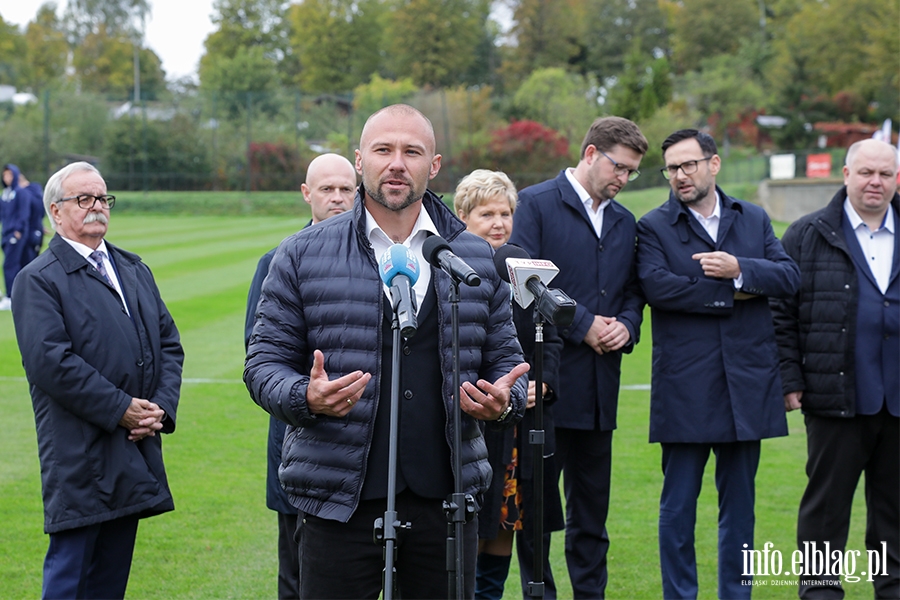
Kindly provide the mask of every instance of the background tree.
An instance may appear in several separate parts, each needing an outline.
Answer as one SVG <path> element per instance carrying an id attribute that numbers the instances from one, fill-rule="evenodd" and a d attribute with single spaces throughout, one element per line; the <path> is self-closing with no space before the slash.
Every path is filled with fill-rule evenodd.
<path id="1" fill-rule="evenodd" d="M 122 35 L 110 36 L 106 30 L 106 26 L 101 24 L 96 32 L 89 33 L 73 51 L 73 66 L 83 89 L 89 89 L 115 99 L 127 99 L 132 93 L 134 85 L 134 41 Z M 151 49 L 141 47 L 138 51 L 140 68 L 141 98 L 154 100 L 165 90 L 165 75 L 159 58 Z"/>
<path id="2" fill-rule="evenodd" d="M 7 23 L 0 15 L 0 84 L 17 86 L 25 74 L 26 66 L 24 59 L 26 45 L 25 40 L 18 27 L 12 23 Z"/>
<path id="3" fill-rule="evenodd" d="M 803 100 L 822 95 L 831 96 L 842 91 L 856 91 L 867 101 L 874 104 L 878 119 L 898 115 L 898 89 L 900 85 L 900 39 L 896 26 L 900 19 L 900 5 L 894 0 L 846 0 L 842 2 L 821 2 L 806 0 L 798 10 L 789 16 L 783 28 L 783 35 L 774 41 L 775 57 L 767 76 L 777 91 L 781 110 L 790 110 Z"/>
<path id="4" fill-rule="evenodd" d="M 68 0 L 64 20 L 70 36 L 70 42 L 74 47 L 80 44 L 89 34 L 98 32 L 101 26 L 105 27 L 107 35 L 115 37 L 120 35 L 133 38 L 137 35 L 142 38 L 143 21 L 150 13 L 150 4 L 148 0 Z"/>
<path id="5" fill-rule="evenodd" d="M 514 95 L 511 116 L 518 119 L 536 121 L 562 133 L 566 138 L 579 141 L 599 112 L 595 92 L 596 86 L 582 76 L 569 72 L 559 67 L 536 70 L 525 80 Z"/>
<path id="6" fill-rule="evenodd" d="M 607 84 L 610 88 L 608 101 L 609 113 L 636 121 L 645 120 L 652 116 L 657 109 L 668 103 L 672 95 L 672 79 L 668 60 L 664 57 L 655 59 L 642 53 L 640 41 L 636 39 L 632 43 L 632 48 L 626 59 L 621 75 L 607 80 Z"/>
<path id="7" fill-rule="evenodd" d="M 661 10 L 659 1 L 614 0 L 586 0 L 586 18 L 588 22 L 585 45 L 587 49 L 585 70 L 594 74 L 601 83 L 611 77 L 616 76 L 624 70 L 627 54 L 637 48 L 640 54 L 653 59 L 665 57 L 671 58 L 671 51 L 665 13 Z"/>
<path id="8" fill-rule="evenodd" d="M 299 72 L 295 82 L 304 90 L 316 92 L 345 92 L 369 80 L 372 74 L 378 72 L 383 61 L 382 38 L 384 4 L 379 0 L 305 0 L 288 8 L 287 21 L 290 27 L 289 41 L 294 55 L 299 63 Z"/>
<path id="9" fill-rule="evenodd" d="M 723 54 L 702 60 L 699 69 L 686 74 L 681 80 L 678 87 L 679 93 L 693 109 L 714 120 L 716 127 L 712 135 L 718 139 L 726 138 L 733 140 L 736 133 L 735 127 L 742 118 L 765 104 L 765 92 L 753 76 L 751 67 L 746 59 L 736 55 Z"/>
<path id="10" fill-rule="evenodd" d="M 757 0 L 731 0 L 727 2 L 714 0 L 661 0 L 667 9 L 671 24 L 671 38 L 673 57 L 676 71 L 680 73 L 700 69 L 700 60 L 722 54 L 734 54 L 744 40 L 751 38 L 759 31 L 760 23 L 759 4 Z"/>
<path id="11" fill-rule="evenodd" d="M 47 3 L 40 7 L 34 20 L 28 24 L 25 35 L 26 47 L 26 54 L 28 65 L 28 85 L 35 90 L 41 90 L 55 83 L 60 83 L 65 73 L 68 49 L 64 29 L 62 23 L 56 14 L 55 5 Z"/>
<path id="12" fill-rule="evenodd" d="M 484 30 L 490 7 L 488 0 L 393 0 L 387 27 L 388 51 L 388 64 L 391 72 L 411 77 L 416 86 L 450 86 L 460 81 L 475 60 L 475 50 Z"/>
<path id="13" fill-rule="evenodd" d="M 515 87 L 531 73 L 539 68 L 558 67 L 567 69 L 584 61 L 586 50 L 584 44 L 586 28 L 585 0 L 515 0 L 513 10 L 513 25 L 510 33 L 513 41 L 506 49 L 501 70 L 508 87 Z"/>
<path id="14" fill-rule="evenodd" d="M 269 88 L 248 88 L 252 78 L 245 70 L 251 63 L 261 67 L 266 72 L 260 79 L 267 82 L 273 68 L 276 72 L 279 65 L 289 51 L 288 32 L 284 18 L 287 4 L 286 0 L 214 0 L 212 22 L 218 28 L 208 36 L 204 42 L 205 52 L 200 60 L 199 73 L 202 89 L 220 89 L 225 82 L 224 71 L 230 62 L 235 61 L 234 66 L 243 69 L 237 82 L 230 85 L 228 89 L 236 89 L 261 91 Z M 257 61 L 263 57 L 272 67 L 264 66 Z"/>

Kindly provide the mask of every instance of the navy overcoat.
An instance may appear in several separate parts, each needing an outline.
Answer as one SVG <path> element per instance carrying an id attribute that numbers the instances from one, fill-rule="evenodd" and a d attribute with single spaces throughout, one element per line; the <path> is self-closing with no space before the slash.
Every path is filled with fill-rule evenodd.
<path id="1" fill-rule="evenodd" d="M 533 259 L 550 260 L 561 270 L 549 287 L 561 289 L 577 302 L 576 316 L 572 325 L 558 330 L 564 342 L 560 363 L 558 397 L 552 409 L 556 428 L 609 431 L 615 429 L 622 352 L 630 352 L 639 338 L 643 301 L 635 269 L 636 218 L 614 199 L 604 210 L 602 235 L 598 238 L 584 206 L 563 171 L 556 178 L 521 190 L 510 243 L 523 247 Z M 583 342 L 595 315 L 614 316 L 627 327 L 632 340 L 622 350 L 600 355 Z"/>
<path id="2" fill-rule="evenodd" d="M 174 509 L 164 467 L 160 434 L 131 443 L 128 430 L 118 424 L 134 397 L 148 399 L 167 412 L 161 433 L 171 433 L 175 429 L 184 355 L 175 323 L 162 300 L 149 268 L 136 255 L 105 242 L 131 312 L 127 314 L 117 292 L 96 269 L 58 234 L 44 253 L 23 268 L 16 277 L 16 299 L 12 309 L 16 334 L 33 401 L 41 470 L 46 532 L 51 533 L 92 525 L 131 515 L 150 516 Z"/>
<path id="3" fill-rule="evenodd" d="M 799 270 L 775 236 L 766 212 L 756 205 L 730 198 L 716 187 L 722 206 L 718 235 L 715 244 L 690 211 L 672 193 L 666 203 L 644 216 L 638 224 L 638 275 L 651 310 L 653 342 L 650 441 L 673 443 L 719 443 L 756 440 L 788 435 L 773 322 L 767 298 L 793 296 L 799 285 Z M 736 300 L 733 280 L 706 277 L 692 254 L 722 250 L 737 257 L 743 278 L 742 291 L 756 297 L 745 300 Z"/>

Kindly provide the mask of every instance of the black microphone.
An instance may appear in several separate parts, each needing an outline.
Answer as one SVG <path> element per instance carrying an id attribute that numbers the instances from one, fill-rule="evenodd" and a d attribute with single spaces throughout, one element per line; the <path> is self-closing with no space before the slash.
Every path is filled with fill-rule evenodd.
<path id="1" fill-rule="evenodd" d="M 380 273 L 383 282 L 390 287 L 393 308 L 396 312 L 400 331 L 404 338 L 408 339 L 414 336 L 417 330 L 416 303 L 416 298 L 412 288 L 419 276 L 419 266 L 417 258 L 407 247 L 401 244 L 393 244 L 383 254 L 379 262 Z"/>
<path id="2" fill-rule="evenodd" d="M 503 280 L 511 284 L 516 301 L 522 308 L 526 308 L 536 299 L 535 309 L 551 324 L 561 327 L 566 327 L 574 321 L 575 316 L 576 302 L 560 290 L 548 288 L 544 281 L 550 282 L 559 270 L 551 261 L 541 260 L 532 260 L 525 250 L 513 244 L 506 244 L 495 251 L 494 260 L 495 267 Z"/>
<path id="3" fill-rule="evenodd" d="M 480 285 L 481 279 L 473 269 L 464 261 L 453 253 L 448 242 L 439 236 L 433 235 L 425 240 L 423 246 L 423 256 L 430 264 L 445 271 L 456 281 L 475 288 Z"/>

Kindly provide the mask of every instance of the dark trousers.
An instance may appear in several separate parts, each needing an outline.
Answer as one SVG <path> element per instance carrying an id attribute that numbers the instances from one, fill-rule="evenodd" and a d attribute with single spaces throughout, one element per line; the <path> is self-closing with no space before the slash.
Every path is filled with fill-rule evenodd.
<path id="1" fill-rule="evenodd" d="M 574 598 L 604 598 L 608 577 L 607 562 L 609 539 L 605 524 L 609 507 L 611 463 L 612 431 L 582 430 L 555 428 L 557 469 L 563 475 L 566 506 L 565 555 Z"/>
<path id="2" fill-rule="evenodd" d="M 137 516 L 130 516 L 94 525 L 50 534 L 50 542 L 44 565 L 42 599 L 107 599 L 124 598 L 132 561 L 133 552 L 139 520 Z"/>
<path id="3" fill-rule="evenodd" d="M 660 504 L 659 529 L 659 543 L 663 593 L 665 599 L 696 598 L 698 594 L 696 558 L 694 549 L 697 499 L 701 490 L 704 469 L 712 450 L 716 456 L 715 480 L 718 493 L 718 598 L 737 599 L 750 598 L 752 586 L 742 585 L 743 561 L 742 550 L 753 549 L 755 482 L 760 453 L 760 441 L 715 444 L 662 444 L 662 462 L 664 481 Z"/>
<path id="4" fill-rule="evenodd" d="M 288 514 L 277 512 L 278 524 L 278 596 L 279 600 L 292 600 L 300 598 L 299 575 L 300 570 L 299 543 L 295 535 L 299 534 L 298 527 L 298 513 Z"/>
<path id="5" fill-rule="evenodd" d="M 22 256 L 26 246 L 26 242 L 22 240 L 17 240 L 11 235 L 9 240 L 2 244 L 2 248 L 4 256 L 3 270 L 7 296 L 12 298 L 13 283 L 15 277 L 21 268 Z"/>
<path id="6" fill-rule="evenodd" d="M 805 415 L 808 450 L 807 472 L 808 483 L 800 504 L 797 533 L 798 545 L 802 551 L 804 542 L 815 543 L 820 551 L 828 541 L 831 550 L 845 550 L 849 532 L 852 502 L 861 473 L 865 472 L 865 493 L 867 506 L 866 547 L 882 555 L 882 542 L 886 542 L 887 568 L 888 575 L 875 575 L 874 582 L 875 598 L 900 598 L 900 466 L 900 420 L 883 410 L 877 415 L 848 418 L 834 418 Z M 844 591 L 838 586 L 818 585 L 803 582 L 836 579 L 836 577 L 801 577 L 800 598 L 844 598 Z M 884 565 L 877 572 L 884 573 Z"/>
<path id="7" fill-rule="evenodd" d="M 375 499 L 361 502 L 347 524 L 305 515 L 300 540 L 301 564 L 301 597 L 309 599 L 327 598 L 376 599 L 381 592 L 384 565 L 383 544 L 372 541 L 374 519 L 384 517 L 386 499 Z M 422 498 L 406 490 L 397 495 L 396 508 L 399 522 L 411 524 L 411 529 L 398 532 L 396 562 L 397 596 L 407 600 L 418 598 L 448 598 L 447 541 L 448 522 L 443 510 L 443 500 Z M 477 547 L 477 518 L 464 525 L 464 556 L 465 598 L 473 598 Z"/>

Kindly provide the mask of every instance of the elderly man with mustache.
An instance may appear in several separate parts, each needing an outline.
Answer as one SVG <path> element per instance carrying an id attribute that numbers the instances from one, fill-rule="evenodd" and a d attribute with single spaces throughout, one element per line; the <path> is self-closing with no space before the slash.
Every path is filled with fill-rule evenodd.
<path id="1" fill-rule="evenodd" d="M 175 509 L 166 478 L 159 433 L 174 432 L 184 355 L 176 327 L 159 293 L 150 270 L 137 256 L 104 241 L 114 200 L 98 170 L 86 162 L 69 164 L 49 178 L 44 195 L 44 206 L 56 233 L 47 251 L 21 270 L 16 279 L 16 301 L 13 311 L 16 334 L 33 401 L 41 466 L 45 532 L 51 536 L 45 562 L 42 598 L 123 598 L 126 590 L 139 519 Z"/>

